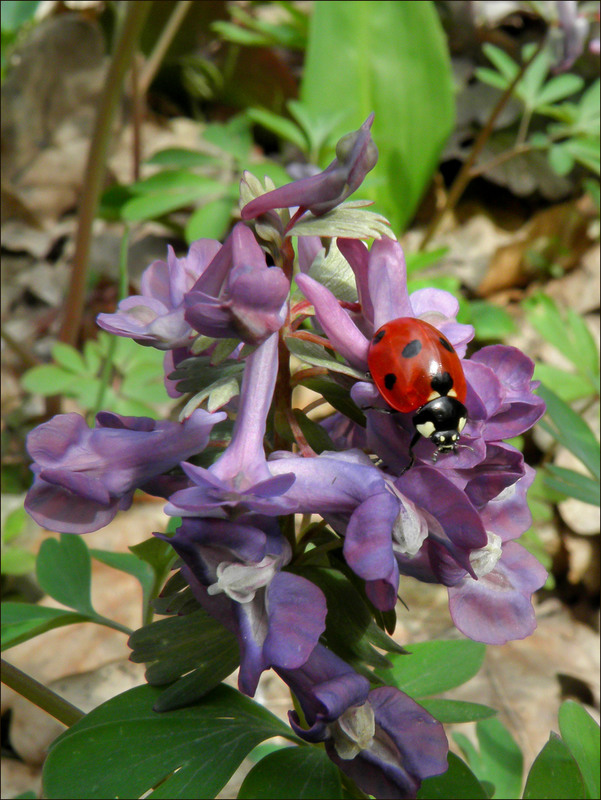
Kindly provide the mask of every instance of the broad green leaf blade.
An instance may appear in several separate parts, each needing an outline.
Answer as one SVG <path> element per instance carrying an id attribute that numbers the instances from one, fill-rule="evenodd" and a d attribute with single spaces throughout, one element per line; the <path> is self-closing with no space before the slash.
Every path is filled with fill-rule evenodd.
<path id="1" fill-rule="evenodd" d="M 537 107 L 543 105 L 555 103 L 567 97 L 580 91 L 584 85 L 584 81 L 580 76 L 573 74 L 562 74 L 554 77 L 547 81 L 537 96 Z"/>
<path id="2" fill-rule="evenodd" d="M 213 195 L 219 196 L 224 194 L 224 186 L 218 182 L 206 178 L 196 186 L 170 190 L 145 193 L 135 197 L 124 204 L 122 211 L 122 218 L 127 221 L 138 221 L 155 218 L 192 204 L 196 201 Z"/>
<path id="3" fill-rule="evenodd" d="M 91 603 L 91 563 L 88 548 L 81 537 L 73 534 L 61 534 L 59 540 L 52 538 L 46 539 L 41 545 L 37 560 L 37 580 L 43 590 L 57 601 L 87 615 L 96 615 Z"/>
<path id="4" fill-rule="evenodd" d="M 155 165 L 164 166 L 168 166 L 179 169 L 186 169 L 197 166 L 206 166 L 207 164 L 216 162 L 214 156 L 198 151 L 175 147 L 164 149 L 153 154 L 150 158 L 146 159 L 145 163 Z"/>
<path id="5" fill-rule="evenodd" d="M 551 476 L 543 474 L 544 483 L 551 488 L 586 503 L 597 506 L 601 504 L 600 491 L 600 486 L 598 481 L 573 470 L 564 468 L 549 464 L 544 468 L 551 473 Z"/>
<path id="6" fill-rule="evenodd" d="M 1 572 L 4 575 L 24 575 L 34 571 L 35 567 L 35 555 L 24 548 L 16 546 L 11 546 L 2 549 Z"/>
<path id="7" fill-rule="evenodd" d="M 283 748 L 266 756 L 253 767 L 244 780 L 238 795 L 238 800 L 286 800 L 308 800 L 321 798 L 328 800 L 342 797 L 340 773 L 323 749 L 313 746 Z"/>
<path id="8" fill-rule="evenodd" d="M 480 750 L 480 768 L 474 770 L 481 782 L 490 782 L 496 787 L 495 796 L 499 798 L 519 798 L 522 784 L 523 757 L 520 749 L 505 726 L 496 717 L 478 721 L 476 728 Z"/>
<path id="9" fill-rule="evenodd" d="M 52 358 L 61 366 L 72 373 L 79 374 L 85 374 L 86 370 L 86 364 L 81 354 L 72 346 L 57 341 L 52 348 Z"/>
<path id="10" fill-rule="evenodd" d="M 513 80 L 518 73 L 519 68 L 515 61 L 502 49 L 490 43 L 484 43 L 482 49 L 485 54 L 501 75 L 506 79 L 508 84 Z"/>
<path id="11" fill-rule="evenodd" d="M 407 655 L 390 657 L 394 667 L 390 670 L 376 670 L 377 674 L 387 683 L 391 683 L 414 698 L 418 698 L 449 690 L 466 682 L 476 674 L 482 665 L 486 649 L 484 644 L 467 640 L 435 641 L 412 644 Z"/>
<path id="12" fill-rule="evenodd" d="M 476 777 L 465 763 L 453 753 L 449 753 L 448 758 L 449 767 L 446 773 L 424 780 L 417 795 L 420 800 L 446 800 L 450 798 L 463 798 L 463 800 L 488 800 L 488 795 Z"/>
<path id="13" fill-rule="evenodd" d="M 601 792 L 599 767 L 600 759 L 600 735 L 599 726 L 583 707 L 572 701 L 565 701 L 559 709 L 559 725 L 562 738 L 570 750 L 579 768 L 585 784 L 588 799 L 598 798 Z"/>
<path id="14" fill-rule="evenodd" d="M 379 149 L 378 182 L 373 181 L 361 194 L 377 201 L 379 210 L 390 219 L 395 233 L 407 226 L 437 167 L 439 155 L 452 130 L 454 118 L 454 90 L 447 43 L 432 2 L 404 3 L 386 0 L 376 3 L 361 0 L 351 3 L 323 1 L 315 4 L 310 22 L 309 39 L 301 89 L 301 98 L 305 107 L 316 116 L 343 111 L 347 112 L 335 130 L 339 137 L 356 128 L 374 111 L 373 137 Z"/>
<path id="15" fill-rule="evenodd" d="M 207 238 L 222 239 L 227 231 L 235 204 L 229 196 L 225 195 L 205 204 L 192 213 L 186 226 L 185 233 L 186 241 L 190 244 L 200 238 Z"/>
<path id="16" fill-rule="evenodd" d="M 260 742 L 278 735 L 297 741 L 288 726 L 258 704 L 229 687 L 220 686 L 193 707 L 158 714 L 152 710 L 160 691 L 149 686 L 140 686 L 121 694 L 96 708 L 54 742 L 44 766 L 43 778 L 44 796 L 51 799 L 126 797 L 138 798 L 153 789 L 148 798 L 184 798 L 215 797 L 248 753 Z"/>
<path id="17" fill-rule="evenodd" d="M 254 122 L 275 133 L 280 137 L 290 142 L 298 147 L 303 153 L 307 153 L 309 147 L 309 143 L 303 132 L 297 124 L 286 118 L 267 110 L 258 108 L 249 108 L 246 112 L 250 119 Z"/>
<path id="18" fill-rule="evenodd" d="M 2 603 L 1 638 L 1 650 L 7 649 L 52 629 L 74 623 L 90 621 L 90 617 L 70 611 L 25 603 L 6 601 Z"/>
<path id="19" fill-rule="evenodd" d="M 350 376 L 360 380 L 366 380 L 366 374 L 361 372 L 345 363 L 338 361 L 332 356 L 319 344 L 303 340 L 290 336 L 285 339 L 286 345 L 291 354 L 295 355 L 300 359 L 314 366 L 324 367 L 329 370 Z"/>
<path id="20" fill-rule="evenodd" d="M 91 549 L 90 554 L 92 557 L 108 566 L 131 575 L 138 580 L 142 587 L 143 593 L 143 603 L 145 608 L 155 581 L 155 575 L 154 571 L 150 565 L 131 553 L 121 553 L 95 549 Z"/>
<path id="21" fill-rule="evenodd" d="M 536 392 L 546 401 L 547 415 L 551 423 L 550 428 L 556 439 L 582 461 L 596 479 L 601 478 L 600 457 L 600 446 L 593 432 L 583 419 L 546 386 L 542 384 Z"/>
<path id="22" fill-rule="evenodd" d="M 338 205 L 335 209 L 320 216 L 315 216 L 309 212 L 296 223 L 288 233 L 289 236 L 304 236 L 339 237 L 359 239 L 380 239 L 384 237 L 395 238 L 388 220 L 380 214 L 358 207 L 354 207 L 349 203 Z"/>
<path id="23" fill-rule="evenodd" d="M 540 363 L 536 363 L 533 377 L 548 386 L 554 386 L 557 394 L 564 402 L 569 403 L 575 400 L 590 396 L 594 391 L 594 389 L 589 381 L 577 374 L 568 372 L 557 367 L 551 365 Z"/>
<path id="24" fill-rule="evenodd" d="M 235 669 L 239 661 L 237 638 L 203 610 L 199 609 L 184 616 L 172 616 L 154 622 L 135 631 L 130 638 L 129 645 L 132 649 L 130 660 L 136 663 L 147 663 L 146 679 L 151 685 L 160 686 L 171 683 L 193 670 L 197 672 L 193 687 L 200 687 L 201 691 L 197 696 L 207 692 Z M 176 683 L 168 690 L 168 700 L 161 697 L 161 707 L 176 701 L 179 689 L 185 690 L 186 698 L 190 696 L 190 680 L 178 688 Z"/>
<path id="25" fill-rule="evenodd" d="M 420 699 L 420 705 L 424 708 L 438 720 L 443 723 L 455 723 L 475 721 L 488 718 L 494 716 L 497 712 L 496 710 L 481 704 L 463 701 L 442 699 L 435 698 L 433 699 Z"/>
<path id="26" fill-rule="evenodd" d="M 56 394 L 72 394 L 77 385 L 81 381 L 81 377 L 74 374 L 54 365 L 40 365 L 31 368 L 24 373 L 21 381 L 22 385 L 27 391 L 45 396 Z"/>
<path id="27" fill-rule="evenodd" d="M 523 795 L 524 800 L 583 800 L 586 796 L 585 786 L 577 765 L 567 745 L 555 734 L 551 733 L 549 740 L 535 759 L 529 773 Z"/>

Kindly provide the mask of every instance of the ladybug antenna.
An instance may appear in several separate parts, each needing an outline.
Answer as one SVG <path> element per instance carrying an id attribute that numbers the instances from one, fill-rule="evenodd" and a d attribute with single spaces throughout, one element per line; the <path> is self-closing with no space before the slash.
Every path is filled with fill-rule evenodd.
<path id="1" fill-rule="evenodd" d="M 459 444 L 455 446 L 459 449 L 459 448 L 468 449 L 472 451 L 473 452 L 475 452 L 473 447 L 463 444 Z"/>

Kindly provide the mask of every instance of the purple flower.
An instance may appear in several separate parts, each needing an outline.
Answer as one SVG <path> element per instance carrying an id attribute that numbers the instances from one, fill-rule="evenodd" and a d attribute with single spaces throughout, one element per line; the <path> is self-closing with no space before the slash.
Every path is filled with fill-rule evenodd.
<path id="1" fill-rule="evenodd" d="M 156 534 L 169 543 L 183 560 L 182 572 L 202 606 L 238 637 L 240 653 L 239 689 L 249 695 L 254 695 L 261 672 L 272 666 L 293 669 L 302 666 L 310 655 L 325 628 L 326 602 L 320 589 L 304 578 L 281 570 L 291 559 L 291 548 L 281 534 L 276 520 L 248 515 L 237 522 L 215 519 L 185 519 L 173 538 Z"/>
<path id="2" fill-rule="evenodd" d="M 310 657 L 303 666 L 295 670 L 275 669 L 298 698 L 309 727 L 304 730 L 295 711 L 289 711 L 290 724 L 299 736 L 310 742 L 324 741 L 327 754 L 339 768 L 353 779 L 364 792 L 377 798 L 414 798 L 423 779 L 446 772 L 448 744 L 442 725 L 413 700 L 396 688 L 382 687 L 371 690 L 367 679 L 354 672 L 344 661 L 321 645 L 317 645 Z"/>
<path id="3" fill-rule="evenodd" d="M 455 322 L 459 306 L 457 300 L 446 291 L 434 289 L 421 289 L 409 295 L 407 288 L 406 267 L 402 247 L 397 241 L 387 238 L 374 242 L 370 251 L 358 240 L 337 239 L 338 247 L 354 271 L 361 313 L 352 317 L 330 290 L 306 274 L 298 274 L 295 279 L 302 292 L 315 308 L 316 319 L 334 347 L 353 367 L 366 371 L 369 341 L 374 332 L 386 322 L 401 317 L 418 317 L 431 323 L 445 334 L 460 356 L 464 355 L 467 344 L 473 336 L 473 327 Z M 372 399 L 375 403 L 380 396 L 373 385 L 368 385 L 372 390 Z"/>
<path id="4" fill-rule="evenodd" d="M 217 240 L 201 239 L 192 244 L 186 257 L 177 259 L 172 248 L 168 248 L 167 262 L 157 260 L 146 269 L 141 278 L 141 295 L 132 296 L 120 301 L 116 314 L 100 313 L 97 318 L 98 325 L 113 334 L 132 338 L 139 343 L 153 346 L 161 350 L 168 350 L 188 345 L 195 334 L 184 318 L 184 295 L 190 290 L 209 263 L 222 247 Z"/>
<path id="5" fill-rule="evenodd" d="M 578 13 L 578 2 L 574 0 L 558 0 L 555 4 L 559 23 L 558 35 L 551 36 L 551 43 L 555 58 L 554 72 L 566 72 L 583 52 L 590 25 L 586 17 Z"/>
<path id="6" fill-rule="evenodd" d="M 172 495 L 165 509 L 166 513 L 176 516 L 235 516 L 248 511 L 276 515 L 293 512 L 297 506 L 293 501 L 282 496 L 294 481 L 294 474 L 284 474 L 273 478 L 267 466 L 263 445 L 267 417 L 275 385 L 278 365 L 278 336 L 274 334 L 247 358 L 241 389 L 238 412 L 230 443 L 218 460 L 208 469 L 185 463 L 182 467 L 193 485 Z"/>
<path id="7" fill-rule="evenodd" d="M 184 459 L 205 449 L 212 426 L 226 418 L 224 413 L 211 414 L 197 409 L 184 423 L 158 422 L 149 418 L 124 417 L 104 412 L 97 415 L 95 429 L 90 429 L 81 415 L 73 413 L 58 415 L 34 429 L 27 437 L 27 449 L 34 461 L 31 468 L 36 478 L 25 499 L 25 508 L 38 524 L 51 530 L 69 533 L 85 533 L 97 530 L 109 523 L 118 511 L 130 508 L 135 488 L 143 488 L 153 493 L 164 493 L 159 477 Z"/>
<path id="8" fill-rule="evenodd" d="M 310 210 L 316 217 L 324 214 L 339 205 L 359 187 L 368 172 L 375 166 L 378 156 L 377 146 L 372 142 L 370 130 L 374 117 L 373 112 L 358 130 L 348 134 L 340 139 L 336 147 L 336 158 L 323 172 L 291 183 L 262 195 L 245 205 L 241 212 L 242 219 L 247 220 L 255 218 L 273 209 L 297 207 L 301 210 Z"/>
<path id="9" fill-rule="evenodd" d="M 221 249 L 185 297 L 185 321 L 201 334 L 217 338 L 239 338 L 250 344 L 259 344 L 282 326 L 286 318 L 289 281 L 279 267 L 267 267 L 265 256 L 250 229 L 238 222 Z"/>

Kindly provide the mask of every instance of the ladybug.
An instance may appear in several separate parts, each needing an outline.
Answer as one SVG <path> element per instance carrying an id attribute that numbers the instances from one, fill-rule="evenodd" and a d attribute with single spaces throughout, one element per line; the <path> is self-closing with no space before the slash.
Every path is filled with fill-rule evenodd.
<path id="1" fill-rule="evenodd" d="M 436 328 L 424 320 L 408 317 L 402 317 L 388 322 L 379 328 L 372 338 L 368 353 L 368 367 L 378 390 L 390 406 L 397 411 L 404 413 L 414 412 L 413 421 L 416 431 L 409 448 L 410 461 L 404 472 L 414 463 L 413 448 L 422 436 L 429 439 L 436 445 L 435 461 L 439 453 L 455 452 L 460 435 L 467 421 L 467 410 L 464 404 L 466 398 L 467 386 L 460 359 L 448 339 Z"/>

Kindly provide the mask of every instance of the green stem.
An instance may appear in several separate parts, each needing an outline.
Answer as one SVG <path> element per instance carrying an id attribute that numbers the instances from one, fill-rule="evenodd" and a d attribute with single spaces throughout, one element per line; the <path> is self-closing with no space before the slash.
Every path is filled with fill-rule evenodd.
<path id="1" fill-rule="evenodd" d="M 117 336 L 111 336 L 108 347 L 100 378 L 100 383 L 94 407 L 91 413 L 93 419 L 102 408 L 104 399 L 112 374 L 114 356 L 118 341 Z M 126 226 L 121 242 L 120 254 L 118 300 L 127 297 L 129 279 L 128 278 L 127 258 L 128 254 L 130 230 Z"/>
<path id="2" fill-rule="evenodd" d="M 538 56 L 544 45 L 544 39 L 538 46 L 530 58 L 525 61 L 513 80 L 498 100 L 486 124 L 478 136 L 467 159 L 463 164 L 450 189 L 444 205 L 435 216 L 429 226 L 419 248 L 420 252 L 425 250 L 447 213 L 454 209 L 472 177 L 472 170 L 476 161 L 493 132 L 495 122 L 509 101 L 515 88 L 534 59 Z"/>
<path id="3" fill-rule="evenodd" d="M 137 48 L 139 36 L 151 5 L 151 0 L 129 0 L 124 21 L 106 78 L 104 91 L 100 99 L 95 126 L 90 145 L 84 178 L 70 284 L 65 304 L 65 314 L 59 336 L 60 341 L 74 345 L 77 340 L 83 313 L 93 222 L 105 176 L 107 155 L 112 132 L 112 124 L 121 94 L 125 74 Z"/>
<path id="4" fill-rule="evenodd" d="M 144 97 L 150 86 L 174 37 L 182 23 L 184 18 L 192 4 L 192 0 L 180 0 L 175 5 L 174 9 L 152 51 L 140 76 L 138 87 L 139 89 L 140 99 Z"/>
<path id="5" fill-rule="evenodd" d="M 74 706 L 47 687 L 9 663 L 2 659 L 2 674 L 1 679 L 3 683 L 69 728 L 85 716 L 84 712 Z"/>

